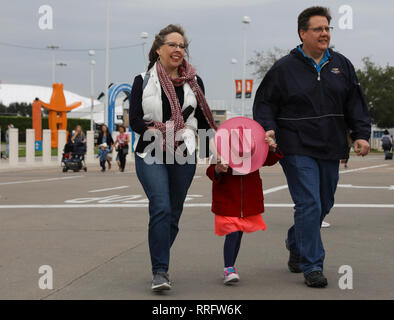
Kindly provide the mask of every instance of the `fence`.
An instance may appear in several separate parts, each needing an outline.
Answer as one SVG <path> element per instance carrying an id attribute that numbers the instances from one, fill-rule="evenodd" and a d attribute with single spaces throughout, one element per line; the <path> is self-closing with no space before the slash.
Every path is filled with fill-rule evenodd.
<path id="1" fill-rule="evenodd" d="M 47 129 L 42 130 L 42 156 L 36 158 L 35 151 L 35 129 L 26 129 L 26 152 L 25 157 L 19 157 L 19 137 L 18 128 L 11 128 L 9 131 L 9 149 L 8 160 L 1 159 L 0 164 L 0 169 L 20 167 L 60 166 L 63 153 L 64 147 L 66 143 L 66 130 L 58 130 L 58 142 L 57 155 L 52 157 L 51 138 L 51 130 Z M 85 161 L 87 164 L 92 163 L 98 163 L 98 161 L 95 157 L 94 146 L 94 131 L 87 131 L 86 135 L 87 143 L 87 151 L 85 157 Z M 115 142 L 119 132 L 114 131 L 112 135 Z M 129 154 L 131 159 L 132 148 L 129 146 Z M 113 159 L 116 158 L 115 150 L 113 150 Z M 129 136 L 129 141 L 131 141 L 131 132 L 128 132 Z M 5 154 L 4 148 L 1 149 L 2 153 Z"/>

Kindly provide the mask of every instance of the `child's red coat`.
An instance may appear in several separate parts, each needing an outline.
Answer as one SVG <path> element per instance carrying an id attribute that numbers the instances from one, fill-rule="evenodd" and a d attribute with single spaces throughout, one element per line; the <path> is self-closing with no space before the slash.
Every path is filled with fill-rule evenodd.
<path id="1" fill-rule="evenodd" d="M 233 175 L 231 167 L 227 172 L 219 174 L 217 180 L 215 177 L 215 164 L 211 164 L 206 171 L 207 176 L 213 181 L 212 188 L 212 205 L 211 209 L 213 213 L 224 216 L 244 217 L 259 214 L 264 212 L 264 202 L 262 185 L 262 181 L 260 177 L 259 170 L 253 172 L 246 175 Z M 269 166 L 273 165 L 284 156 L 280 153 L 275 153 L 270 151 L 264 164 L 264 166 Z"/>

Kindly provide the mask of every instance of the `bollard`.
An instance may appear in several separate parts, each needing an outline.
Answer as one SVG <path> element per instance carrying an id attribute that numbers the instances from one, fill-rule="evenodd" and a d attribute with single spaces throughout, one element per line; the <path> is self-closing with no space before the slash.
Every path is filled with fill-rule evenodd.
<path id="1" fill-rule="evenodd" d="M 67 134 L 66 130 L 58 130 L 58 157 L 57 162 L 58 160 L 59 165 L 61 165 L 61 159 L 62 161 L 64 147 L 66 143 L 67 138 Z"/>
<path id="2" fill-rule="evenodd" d="M 34 163 L 35 159 L 35 129 L 26 129 L 26 165 L 30 165 Z"/>
<path id="3" fill-rule="evenodd" d="M 50 164 L 51 160 L 51 130 L 49 129 L 44 129 L 43 132 L 43 137 L 42 156 L 43 164 L 46 165 L 46 164 Z"/>
<path id="4" fill-rule="evenodd" d="M 19 150 L 18 135 L 18 129 L 16 128 L 10 128 L 9 131 L 9 164 L 13 166 L 18 164 L 18 154 Z"/>
<path id="5" fill-rule="evenodd" d="M 87 138 L 87 145 L 86 162 L 89 163 L 93 163 L 95 162 L 94 157 L 94 131 L 87 131 L 86 140 Z"/>

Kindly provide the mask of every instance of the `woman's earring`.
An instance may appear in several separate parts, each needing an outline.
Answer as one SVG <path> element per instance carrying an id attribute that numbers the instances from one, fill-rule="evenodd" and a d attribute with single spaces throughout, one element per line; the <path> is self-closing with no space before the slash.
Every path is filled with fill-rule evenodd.
<path id="1" fill-rule="evenodd" d="M 160 61 L 160 56 L 158 56 L 157 61 Z"/>

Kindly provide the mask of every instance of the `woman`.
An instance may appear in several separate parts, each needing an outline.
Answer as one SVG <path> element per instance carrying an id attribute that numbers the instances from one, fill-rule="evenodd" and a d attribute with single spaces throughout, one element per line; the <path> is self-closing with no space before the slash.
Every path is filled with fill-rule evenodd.
<path id="1" fill-rule="evenodd" d="M 87 141 L 85 136 L 80 125 L 77 125 L 71 138 L 71 141 L 74 145 L 74 149 L 73 149 L 75 153 L 84 154 L 86 151 L 86 143 Z"/>
<path id="2" fill-rule="evenodd" d="M 128 153 L 129 136 L 128 135 L 125 131 L 126 131 L 125 126 L 121 125 L 119 127 L 119 134 L 116 139 L 114 146 L 118 152 L 119 160 L 120 164 L 119 169 L 122 172 L 124 172 L 126 161 L 126 157 Z"/>
<path id="3" fill-rule="evenodd" d="M 112 152 L 114 142 L 111 134 L 108 129 L 107 125 L 103 124 L 100 131 L 97 141 L 97 145 L 101 145 L 105 143 L 108 145 L 108 153 L 104 159 L 100 159 L 100 166 L 102 167 L 102 171 L 105 171 L 106 169 L 105 163 L 107 162 L 108 164 L 108 170 L 112 169 L 111 168 L 111 161 L 112 159 L 109 153 L 110 152 Z"/>
<path id="4" fill-rule="evenodd" d="M 75 128 L 74 132 L 71 139 L 72 143 L 86 143 L 86 138 L 82 130 L 82 127 L 79 125 L 78 124 Z"/>
<path id="5" fill-rule="evenodd" d="M 175 161 L 166 161 L 166 153 L 176 153 L 184 142 L 188 146 L 183 129 L 190 128 L 194 131 L 198 129 L 216 129 L 216 125 L 209 107 L 205 99 L 203 82 L 196 74 L 194 68 L 184 59 L 187 52 L 188 42 L 183 29 L 177 25 L 168 25 L 157 34 L 149 54 L 150 63 L 147 72 L 135 77 L 130 98 L 130 126 L 136 134 L 135 149 L 135 163 L 137 176 L 149 200 L 149 230 L 148 235 L 153 277 L 151 289 L 155 291 L 167 290 L 171 288 L 168 274 L 170 249 L 178 233 L 178 224 L 183 208 L 184 201 L 196 170 L 196 157 L 194 149 L 184 148 L 183 154 L 187 153 L 194 160 L 189 163 L 180 164 L 175 156 Z M 154 131 L 164 138 L 161 145 L 164 150 L 162 160 L 156 149 L 150 154 L 156 161 L 146 161 L 147 156 L 146 147 L 156 142 L 145 141 L 141 136 L 146 132 L 150 133 Z M 183 140 L 179 144 L 173 139 L 178 133 L 182 133 Z M 166 131 L 169 127 L 174 130 L 174 135 L 166 136 Z M 196 138 L 193 134 L 189 142 Z"/>

